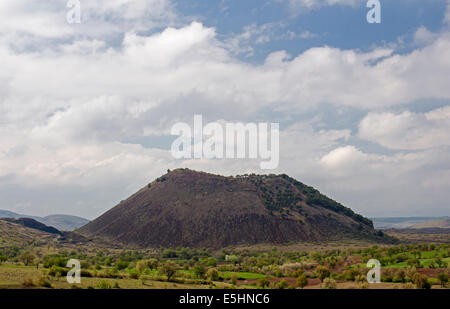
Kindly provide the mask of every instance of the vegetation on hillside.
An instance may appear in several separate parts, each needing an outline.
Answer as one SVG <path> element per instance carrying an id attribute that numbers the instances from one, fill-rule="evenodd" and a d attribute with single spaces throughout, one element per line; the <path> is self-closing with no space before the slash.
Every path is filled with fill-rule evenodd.
<path id="1" fill-rule="evenodd" d="M 370 288 L 365 279 L 368 269 L 365 264 L 370 259 L 376 258 L 382 263 L 382 283 L 376 287 L 397 288 L 447 288 L 450 269 L 450 244 L 404 244 L 395 246 L 373 246 L 361 248 L 346 247 L 320 250 L 285 250 L 275 247 L 259 250 L 247 248 L 228 248 L 217 251 L 202 249 L 183 248 L 142 250 L 117 250 L 102 248 L 73 248 L 69 251 L 61 250 L 51 246 L 43 247 L 13 247 L 0 249 L 0 287 L 45 288 L 166 288 L 170 287 L 183 288 L 274 288 L 278 289 L 289 288 Z M 74 258 L 80 260 L 82 268 L 82 285 L 69 285 L 64 279 L 69 269 L 65 267 L 68 260 Z"/>

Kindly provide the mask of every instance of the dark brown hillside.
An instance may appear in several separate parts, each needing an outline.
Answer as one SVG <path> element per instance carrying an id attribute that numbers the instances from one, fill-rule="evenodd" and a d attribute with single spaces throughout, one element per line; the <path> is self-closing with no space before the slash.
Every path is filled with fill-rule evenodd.
<path id="1" fill-rule="evenodd" d="M 54 234 L 62 235 L 62 233 L 54 227 L 48 226 L 42 223 L 30 218 L 17 218 L 19 219 L 11 218 L 1 218 L 1 220 L 6 221 L 24 226 L 25 227 L 34 229 L 42 231 L 47 233 Z"/>
<path id="2" fill-rule="evenodd" d="M 369 239 L 384 238 L 373 229 L 372 222 L 322 195 L 317 191 L 285 175 L 275 176 L 265 176 L 249 175 L 234 177 L 226 177 L 184 169 L 178 169 L 159 178 L 98 218 L 77 231 L 88 236 L 103 236 L 124 243 L 147 247 L 174 247 L 181 246 L 218 248 L 232 245 L 266 243 L 280 243 L 321 240 L 336 238 L 365 238 Z"/>

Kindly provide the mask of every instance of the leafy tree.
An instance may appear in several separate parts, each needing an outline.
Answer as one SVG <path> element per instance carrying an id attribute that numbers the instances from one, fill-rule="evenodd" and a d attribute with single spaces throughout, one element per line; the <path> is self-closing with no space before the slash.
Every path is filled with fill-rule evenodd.
<path id="1" fill-rule="evenodd" d="M 26 266 L 31 265 L 34 261 L 37 258 L 34 255 L 28 252 L 24 252 L 20 257 L 20 261 Z"/>
<path id="2" fill-rule="evenodd" d="M 200 265 L 196 265 L 193 270 L 196 278 L 203 279 L 205 275 L 206 271 L 205 267 L 203 265 L 199 264 Z"/>
<path id="3" fill-rule="evenodd" d="M 141 273 L 145 271 L 147 268 L 148 270 L 148 261 L 142 260 L 140 261 L 138 261 L 136 265 L 136 270 Z"/>
<path id="4" fill-rule="evenodd" d="M 440 282 L 441 283 L 441 287 L 446 287 L 447 282 L 448 284 L 449 278 L 447 273 L 439 273 L 437 276 L 437 278 Z"/>
<path id="5" fill-rule="evenodd" d="M 406 272 L 402 269 L 398 269 L 400 270 L 397 270 L 394 276 L 393 281 L 396 282 L 404 282 L 406 277 Z"/>
<path id="6" fill-rule="evenodd" d="M 215 259 L 213 258 L 208 258 L 206 261 L 206 266 L 212 267 L 216 267 L 217 263 Z"/>
<path id="7" fill-rule="evenodd" d="M 159 263 L 158 259 L 153 258 L 148 260 L 148 266 L 151 270 L 156 269 L 158 268 L 159 264 Z"/>
<path id="8" fill-rule="evenodd" d="M 167 276 L 167 281 L 171 281 L 174 276 L 176 275 L 177 271 L 177 266 L 174 262 L 170 261 L 168 261 L 166 262 L 160 266 L 159 271 L 161 273 Z"/>
<path id="9" fill-rule="evenodd" d="M 130 269 L 128 272 L 129 275 L 131 279 L 138 279 L 139 277 L 139 272 L 135 269 Z"/>
<path id="10" fill-rule="evenodd" d="M 315 271 L 315 275 L 319 278 L 322 283 L 326 277 L 327 279 L 330 275 L 330 271 L 327 267 L 323 266 L 318 266 Z"/>
<path id="11" fill-rule="evenodd" d="M 269 286 L 270 284 L 270 282 L 267 278 L 263 277 L 265 278 L 260 278 L 258 281 L 258 286 L 262 288 L 265 288 Z"/>
<path id="12" fill-rule="evenodd" d="M 125 261 L 118 261 L 116 264 L 116 269 L 120 271 L 121 270 L 125 269 L 129 266 L 129 262 Z"/>
<path id="13" fill-rule="evenodd" d="M 437 267 L 442 268 L 440 267 L 445 267 L 445 263 L 440 257 L 436 257 L 438 258 L 433 259 L 433 263 L 437 265 Z"/>
<path id="14" fill-rule="evenodd" d="M 409 267 L 407 268 L 405 274 L 406 272 L 406 277 L 410 280 L 412 281 L 413 276 L 417 273 L 417 271 L 416 267 L 412 266 L 414 267 Z"/>
<path id="15" fill-rule="evenodd" d="M 408 259 L 406 262 L 407 265 L 409 266 L 413 266 L 419 268 L 421 267 L 421 264 L 419 259 L 418 258 L 414 258 L 412 259 Z"/>
<path id="16" fill-rule="evenodd" d="M 356 277 L 360 274 L 359 271 L 358 271 L 354 269 L 347 269 L 349 270 L 345 270 L 343 274 L 345 280 L 352 281 L 354 281 Z"/>
<path id="17" fill-rule="evenodd" d="M 236 285 L 238 278 L 236 274 L 232 274 L 230 279 L 232 284 L 235 285 Z"/>
<path id="18" fill-rule="evenodd" d="M 298 287 L 302 289 L 306 286 L 308 285 L 308 280 L 305 274 L 300 274 L 302 275 L 299 275 L 296 281 Z"/>
<path id="19" fill-rule="evenodd" d="M 413 275 L 412 280 L 418 289 L 430 289 L 431 287 L 431 285 L 429 281 L 428 280 L 427 276 L 423 275 L 419 273 L 417 273 Z"/>
<path id="20" fill-rule="evenodd" d="M 218 270 L 214 268 L 211 268 L 207 271 L 206 276 L 207 278 L 212 281 L 218 281 L 219 279 L 219 274 Z"/>

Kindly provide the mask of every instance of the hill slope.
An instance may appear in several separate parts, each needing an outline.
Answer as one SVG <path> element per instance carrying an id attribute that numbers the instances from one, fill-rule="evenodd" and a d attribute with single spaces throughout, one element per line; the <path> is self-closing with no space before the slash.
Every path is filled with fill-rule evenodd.
<path id="1" fill-rule="evenodd" d="M 91 221 L 88 220 L 80 217 L 68 215 L 63 215 L 57 214 L 55 215 L 50 215 L 45 217 L 40 220 L 37 221 L 39 221 L 46 225 L 55 227 L 56 228 L 63 231 L 72 231 L 85 225 Z"/>
<path id="2" fill-rule="evenodd" d="M 14 219 L 23 218 L 30 218 L 38 221 L 39 220 L 44 219 L 41 217 L 21 214 L 5 210 L 0 210 L 0 218 L 16 218 Z"/>
<path id="3" fill-rule="evenodd" d="M 34 216 L 16 213 L 9 211 L 4 210 L 0 210 L 0 218 L 13 218 L 17 219 L 22 218 L 28 218 L 33 219 L 46 225 L 51 226 L 59 230 L 68 231 L 72 231 L 80 227 L 81 227 L 89 222 L 89 220 L 80 217 L 68 215 L 51 215 L 44 217 Z"/>
<path id="4" fill-rule="evenodd" d="M 41 242 L 45 242 L 55 238 L 55 234 L 48 233 L 40 230 L 31 228 L 12 222 L 4 220 L 0 220 L 0 248 L 7 247 L 17 246 L 18 247 L 23 247 L 29 244 L 35 244 Z"/>
<path id="5" fill-rule="evenodd" d="M 62 233 L 54 227 L 48 226 L 40 222 L 30 218 L 21 218 L 17 219 L 13 218 L 3 218 L 0 220 L 6 221 L 24 226 L 25 227 L 33 229 L 52 234 L 56 234 L 61 235 Z"/>
<path id="6" fill-rule="evenodd" d="M 147 247 L 174 247 L 181 246 L 218 248 L 232 245 L 266 243 L 279 243 L 345 238 L 379 239 L 384 237 L 374 230 L 372 222 L 334 201 L 322 195 L 318 191 L 299 182 L 285 175 L 260 176 L 252 175 L 233 177 L 226 177 L 184 169 L 178 169 L 159 178 L 98 218 L 77 231 L 88 236 L 103 236 L 124 243 Z"/>

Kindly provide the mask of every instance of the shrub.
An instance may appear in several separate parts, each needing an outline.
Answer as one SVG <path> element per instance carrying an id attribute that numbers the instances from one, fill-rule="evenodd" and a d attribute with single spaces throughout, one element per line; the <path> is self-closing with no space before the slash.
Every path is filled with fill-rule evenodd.
<path id="1" fill-rule="evenodd" d="M 202 265 L 196 265 L 193 270 L 194 272 L 195 277 L 199 279 L 204 279 L 204 278 L 206 271 L 205 267 Z"/>
<path id="2" fill-rule="evenodd" d="M 270 285 L 270 281 L 266 278 L 260 278 L 258 281 L 258 286 L 262 288 L 265 288 L 269 286 Z"/>
<path id="3" fill-rule="evenodd" d="M 53 277 L 59 277 L 66 276 L 68 272 L 69 271 L 65 268 L 54 266 L 53 265 L 50 269 L 48 274 Z"/>
<path id="4" fill-rule="evenodd" d="M 300 274 L 302 275 L 299 275 L 296 281 L 297 285 L 297 287 L 301 288 L 302 289 L 308 285 L 308 280 L 305 274 Z"/>
<path id="5" fill-rule="evenodd" d="M 46 256 L 43 261 L 43 266 L 46 268 L 51 268 L 52 266 L 61 267 L 66 267 L 67 262 L 68 260 L 68 258 L 64 257 L 58 257 Z"/>
<path id="6" fill-rule="evenodd" d="M 437 278 L 440 282 L 442 288 L 446 287 L 447 282 L 448 284 L 449 278 L 447 273 L 439 273 L 437 276 Z"/>
<path id="7" fill-rule="evenodd" d="M 344 280 L 350 281 L 354 281 L 356 276 L 360 275 L 358 271 L 353 269 L 349 269 L 349 270 L 344 271 L 343 276 L 344 274 Z"/>
<path id="8" fill-rule="evenodd" d="M 84 261 L 86 260 L 82 261 L 81 261 L 80 265 L 82 269 L 87 269 L 91 266 L 90 265 L 89 261 Z"/>
<path id="9" fill-rule="evenodd" d="M 304 266 L 302 265 L 304 264 L 300 263 L 296 262 L 298 263 L 287 263 L 281 266 L 280 268 L 283 273 L 287 275 L 296 277 L 304 270 L 302 270 Z"/>
<path id="10" fill-rule="evenodd" d="M 34 261 L 36 258 L 33 254 L 26 252 L 22 254 L 19 259 L 25 266 L 31 265 Z"/>
<path id="11" fill-rule="evenodd" d="M 214 281 L 218 281 L 219 279 L 219 274 L 218 270 L 214 268 L 210 268 L 207 272 L 206 275 L 209 280 Z"/>
<path id="12" fill-rule="evenodd" d="M 129 266 L 129 262 L 125 261 L 120 261 L 116 263 L 116 269 L 120 271 L 121 270 L 125 269 Z"/>
<path id="13" fill-rule="evenodd" d="M 212 267 L 216 267 L 217 263 L 215 259 L 213 258 L 208 258 L 206 261 L 206 266 Z"/>
<path id="14" fill-rule="evenodd" d="M 278 286 L 277 284 L 278 289 L 286 289 L 288 286 L 287 282 L 285 281 L 287 280 L 281 280 L 278 284 Z"/>
<path id="15" fill-rule="evenodd" d="M 136 265 L 136 270 L 141 273 L 145 271 L 148 267 L 148 261 L 142 260 L 140 261 L 138 261 Z"/>
<path id="16" fill-rule="evenodd" d="M 112 288 L 108 281 L 104 280 L 102 280 L 96 285 L 96 289 L 110 289 Z"/>
<path id="17" fill-rule="evenodd" d="M 365 282 L 360 282 L 358 286 L 359 289 L 368 289 L 369 287 L 369 285 L 367 281 Z"/>
<path id="18" fill-rule="evenodd" d="M 405 272 L 407 280 L 408 280 L 412 281 L 412 277 L 417 273 L 417 271 L 416 267 L 412 266 L 414 267 L 408 267 Z"/>
<path id="19" fill-rule="evenodd" d="M 139 273 L 136 269 L 132 269 L 128 271 L 129 277 L 132 279 L 139 279 Z"/>
<path id="20" fill-rule="evenodd" d="M 24 279 L 21 284 L 23 286 L 21 287 L 27 288 L 34 287 L 35 285 L 32 279 L 30 278 L 26 278 L 28 279 Z"/>
<path id="21" fill-rule="evenodd" d="M 82 269 L 80 272 L 81 277 L 93 277 L 92 273 L 90 271 Z"/>
<path id="22" fill-rule="evenodd" d="M 48 288 L 52 288 L 52 286 L 50 282 L 43 276 L 39 277 L 38 281 L 38 285 L 42 287 Z"/>
<path id="23" fill-rule="evenodd" d="M 430 289 L 431 287 L 431 285 L 426 276 L 419 273 L 417 273 L 411 278 L 418 289 Z"/>
<path id="24" fill-rule="evenodd" d="M 406 274 L 404 270 L 400 269 L 398 270 L 397 270 L 393 278 L 393 282 L 405 282 Z"/>
<path id="25" fill-rule="evenodd" d="M 232 274 L 230 280 L 233 285 L 236 285 L 238 278 L 239 277 L 235 274 Z"/>
<path id="26" fill-rule="evenodd" d="M 325 278 L 322 283 L 321 287 L 323 288 L 321 289 L 336 289 L 337 287 L 336 281 L 333 279 L 329 278 Z"/>
<path id="27" fill-rule="evenodd" d="M 419 259 L 415 258 L 411 259 L 408 259 L 406 262 L 407 265 L 409 266 L 413 266 L 418 268 L 421 267 L 421 263 Z"/>
<path id="28" fill-rule="evenodd" d="M 318 266 L 315 271 L 315 275 L 319 278 L 322 283 L 326 277 L 327 279 L 330 276 L 330 272 L 328 268 L 324 266 Z"/>
<path id="29" fill-rule="evenodd" d="M 94 274 L 94 277 L 107 278 L 119 278 L 124 277 L 120 274 L 119 274 L 118 270 L 114 268 L 115 269 L 106 269 L 108 270 L 101 272 L 96 273 L 98 274 Z"/>
<path id="30" fill-rule="evenodd" d="M 394 275 L 392 270 L 390 269 L 384 269 L 381 275 L 381 281 L 386 282 L 392 282 L 393 280 Z"/>
<path id="31" fill-rule="evenodd" d="M 365 275 L 359 274 L 361 275 L 357 275 L 354 280 L 356 281 L 354 282 L 361 283 L 367 282 L 367 277 Z"/>
<path id="32" fill-rule="evenodd" d="M 168 261 L 166 262 L 160 266 L 159 271 L 161 273 L 167 276 L 167 281 L 171 281 L 174 276 L 175 278 L 175 276 L 177 272 L 177 266 L 174 262 L 170 261 Z"/>
<path id="33" fill-rule="evenodd" d="M 274 272 L 275 277 L 280 278 L 284 277 L 283 271 L 280 269 L 275 270 L 275 274 Z"/>
<path id="34" fill-rule="evenodd" d="M 148 262 L 147 266 L 152 270 L 155 269 L 157 269 L 159 265 L 159 261 L 157 259 L 153 258 L 154 259 L 149 259 Z"/>

